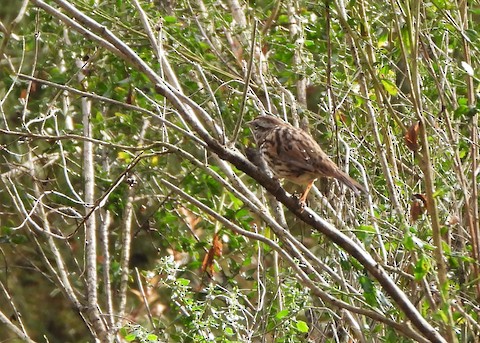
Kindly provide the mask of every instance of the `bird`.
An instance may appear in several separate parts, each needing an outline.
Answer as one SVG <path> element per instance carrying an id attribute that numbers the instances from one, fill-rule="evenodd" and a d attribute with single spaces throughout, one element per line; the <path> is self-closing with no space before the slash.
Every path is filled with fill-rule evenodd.
<path id="1" fill-rule="evenodd" d="M 320 177 L 324 177 L 335 178 L 347 186 L 357 195 L 362 193 L 367 193 L 365 187 L 353 179 L 339 168 L 322 149 L 311 135 L 302 129 L 296 128 L 284 121 L 272 115 L 260 115 L 253 120 L 247 123 L 252 133 L 258 149 L 261 155 L 270 169 L 277 178 L 287 180 L 306 187 L 299 200 L 303 207 L 306 203 L 307 196 L 316 179 Z"/>

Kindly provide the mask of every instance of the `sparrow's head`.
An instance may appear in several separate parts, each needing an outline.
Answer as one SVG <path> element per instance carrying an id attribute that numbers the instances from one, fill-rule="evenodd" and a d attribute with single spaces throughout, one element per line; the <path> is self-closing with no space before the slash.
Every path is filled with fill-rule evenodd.
<path id="1" fill-rule="evenodd" d="M 251 129 L 253 135 L 257 144 L 261 144 L 265 139 L 268 134 L 274 129 L 279 126 L 286 125 L 282 120 L 273 116 L 267 115 L 262 115 L 257 117 L 253 120 L 246 123 Z"/>

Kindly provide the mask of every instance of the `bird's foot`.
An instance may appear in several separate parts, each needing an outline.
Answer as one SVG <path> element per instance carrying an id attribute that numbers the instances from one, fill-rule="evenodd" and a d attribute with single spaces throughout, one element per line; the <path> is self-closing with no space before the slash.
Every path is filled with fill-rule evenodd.
<path id="1" fill-rule="evenodd" d="M 298 201 L 298 205 L 299 205 L 300 212 L 303 212 L 306 207 L 307 207 L 307 203 L 306 198 L 302 195 L 300 198 L 296 195 L 298 194 L 292 194 L 291 197 Z"/>
<path id="2" fill-rule="evenodd" d="M 314 180 L 312 180 L 307 186 L 300 198 L 299 201 L 301 207 L 301 211 L 302 213 L 307 205 L 307 197 L 310 190 L 313 185 Z"/>
<path id="3" fill-rule="evenodd" d="M 303 212 L 307 206 L 307 203 L 303 201 L 300 200 L 299 202 L 300 206 L 300 212 Z"/>

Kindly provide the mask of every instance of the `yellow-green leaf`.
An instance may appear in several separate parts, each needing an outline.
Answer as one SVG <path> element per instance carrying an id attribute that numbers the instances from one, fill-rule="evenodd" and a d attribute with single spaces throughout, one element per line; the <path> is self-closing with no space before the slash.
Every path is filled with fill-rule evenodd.
<path id="1" fill-rule="evenodd" d="M 395 84 L 389 80 L 385 79 L 381 79 L 381 82 L 385 89 L 390 95 L 395 96 L 399 93 Z"/>
<path id="2" fill-rule="evenodd" d="M 309 329 L 308 324 L 305 322 L 301 320 L 298 320 L 296 324 L 296 328 L 301 332 L 306 333 L 308 333 Z"/>
<path id="3" fill-rule="evenodd" d="M 281 319 L 285 317 L 289 314 L 289 310 L 285 309 L 286 310 L 283 310 L 277 313 L 276 316 L 277 319 Z"/>

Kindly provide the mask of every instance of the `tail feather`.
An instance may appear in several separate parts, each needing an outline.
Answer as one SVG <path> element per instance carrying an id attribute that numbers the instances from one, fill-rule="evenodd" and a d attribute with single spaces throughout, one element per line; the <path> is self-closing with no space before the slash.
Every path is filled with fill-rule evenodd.
<path id="1" fill-rule="evenodd" d="M 339 170 L 337 175 L 335 175 L 335 178 L 344 184 L 352 190 L 357 196 L 361 194 L 361 193 L 368 194 L 368 193 L 365 187 L 358 182 L 342 171 Z"/>

